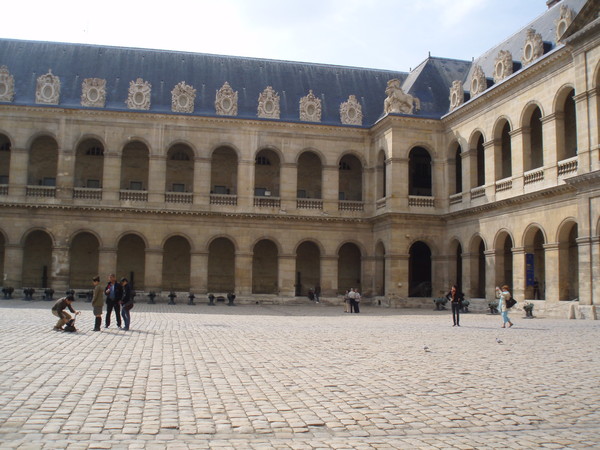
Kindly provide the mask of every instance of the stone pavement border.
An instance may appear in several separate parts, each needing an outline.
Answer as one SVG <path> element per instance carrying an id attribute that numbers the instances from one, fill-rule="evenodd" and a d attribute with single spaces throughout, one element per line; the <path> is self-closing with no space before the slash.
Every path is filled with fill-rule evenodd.
<path id="1" fill-rule="evenodd" d="M 513 329 L 499 329 L 500 316 L 464 314 L 460 328 L 452 327 L 449 311 L 404 310 L 363 307 L 360 314 L 344 314 L 341 308 L 310 304 L 303 306 L 194 306 L 138 303 L 132 312 L 132 330 L 127 332 L 112 328 L 94 334 L 90 304 L 74 302 L 83 311 L 76 334 L 50 331 L 55 321 L 47 301 L 0 300 L 0 449 L 70 448 L 128 449 L 267 448 L 297 449 L 330 448 L 600 448 L 600 326 L 597 321 L 543 319 L 525 320 L 515 315 Z"/>

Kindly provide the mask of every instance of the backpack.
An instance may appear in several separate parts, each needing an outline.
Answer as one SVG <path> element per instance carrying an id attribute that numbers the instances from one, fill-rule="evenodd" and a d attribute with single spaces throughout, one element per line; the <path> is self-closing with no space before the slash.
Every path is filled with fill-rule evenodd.
<path id="1" fill-rule="evenodd" d="M 507 308 L 511 308 L 518 302 L 511 296 L 506 302 L 506 304 Z"/>
<path id="2" fill-rule="evenodd" d="M 68 332 L 76 332 L 77 330 L 74 324 L 75 320 L 73 319 L 72 319 L 64 326 L 63 331 Z"/>

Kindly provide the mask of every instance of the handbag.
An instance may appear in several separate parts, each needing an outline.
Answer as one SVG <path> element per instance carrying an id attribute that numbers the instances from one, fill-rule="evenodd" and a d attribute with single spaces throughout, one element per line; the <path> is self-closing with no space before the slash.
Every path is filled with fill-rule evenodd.
<path id="1" fill-rule="evenodd" d="M 513 297 L 511 297 L 507 300 L 506 301 L 506 305 L 508 309 L 512 308 L 517 302 Z"/>

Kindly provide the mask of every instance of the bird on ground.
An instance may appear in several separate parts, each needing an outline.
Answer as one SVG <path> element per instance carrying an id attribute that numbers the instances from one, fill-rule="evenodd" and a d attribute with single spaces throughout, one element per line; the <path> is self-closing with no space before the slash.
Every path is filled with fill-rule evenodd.
<path id="1" fill-rule="evenodd" d="M 497 338 L 496 337 L 496 342 L 499 344 L 503 344 L 503 341 L 501 339 Z"/>
<path id="2" fill-rule="evenodd" d="M 428 346 L 426 344 L 423 348 L 425 352 L 430 352 L 430 350 Z"/>

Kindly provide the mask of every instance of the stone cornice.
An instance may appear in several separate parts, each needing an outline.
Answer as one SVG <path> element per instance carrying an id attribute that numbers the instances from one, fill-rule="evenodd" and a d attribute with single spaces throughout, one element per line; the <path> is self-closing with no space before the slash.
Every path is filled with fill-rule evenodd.
<path id="1" fill-rule="evenodd" d="M 593 188 L 597 189 L 600 184 L 600 170 L 596 170 L 596 171 L 570 177 L 564 180 L 566 183 L 579 191 L 585 189 Z"/>

